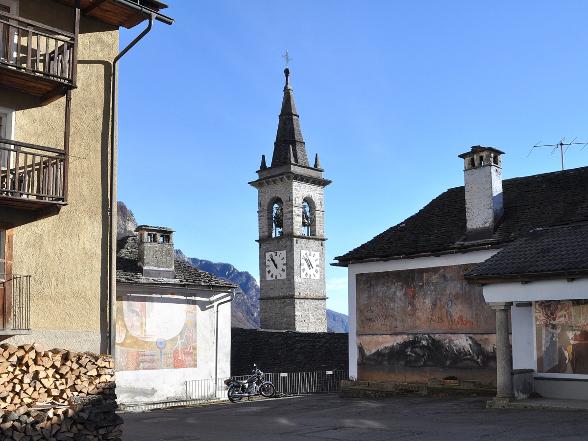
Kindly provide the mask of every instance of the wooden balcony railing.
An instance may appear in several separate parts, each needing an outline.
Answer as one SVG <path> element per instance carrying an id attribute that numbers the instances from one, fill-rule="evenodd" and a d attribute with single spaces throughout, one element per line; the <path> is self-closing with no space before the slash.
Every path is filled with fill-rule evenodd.
<path id="1" fill-rule="evenodd" d="M 67 172 L 66 167 L 66 154 L 61 150 L 13 141 L 0 138 L 0 204 L 3 198 L 20 199 L 25 199 L 31 202 L 38 201 L 42 202 L 65 203 L 66 199 Z"/>
<path id="2" fill-rule="evenodd" d="M 4 282 L 0 282 L 0 286 L 3 286 L 3 300 L 2 309 L 4 313 L 2 314 L 3 324 L 2 331 L 26 331 L 30 330 L 30 296 L 31 276 L 21 276 L 13 275 Z"/>
<path id="3" fill-rule="evenodd" d="M 16 71 L 32 75 L 48 81 L 56 82 L 66 87 L 75 87 L 75 53 L 76 39 L 74 34 L 54 28 L 4 12 L 0 12 L 0 68 L 11 68 Z M 47 87 L 36 87 L 39 95 L 46 94 Z M 18 78 L 14 82 L 14 86 L 18 86 Z"/>

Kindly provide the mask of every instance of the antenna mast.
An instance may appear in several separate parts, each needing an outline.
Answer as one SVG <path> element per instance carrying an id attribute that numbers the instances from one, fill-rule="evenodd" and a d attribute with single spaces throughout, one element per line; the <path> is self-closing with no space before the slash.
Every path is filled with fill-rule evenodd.
<path id="1" fill-rule="evenodd" d="M 564 137 L 556 144 L 541 144 L 541 141 L 535 145 L 533 145 L 530 151 L 528 157 L 532 153 L 534 149 L 538 148 L 547 147 L 552 147 L 552 154 L 558 149 L 560 150 L 561 166 L 562 172 L 565 168 L 565 154 L 571 146 L 580 145 L 584 146 L 580 149 L 583 150 L 588 144 L 588 142 L 576 142 L 576 137 L 570 142 L 566 142 Z"/>

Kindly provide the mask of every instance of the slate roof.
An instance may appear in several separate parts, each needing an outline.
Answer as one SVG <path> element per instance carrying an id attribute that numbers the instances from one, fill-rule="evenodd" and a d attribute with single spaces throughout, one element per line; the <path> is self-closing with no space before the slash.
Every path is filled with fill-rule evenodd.
<path id="1" fill-rule="evenodd" d="M 588 221 L 588 167 L 503 180 L 504 215 L 491 240 L 486 242 L 486 246 L 501 244 L 512 241 L 534 229 Z M 424 254 L 433 254 L 480 247 L 480 242 L 466 242 L 465 192 L 463 186 L 447 190 L 414 215 L 385 231 L 364 244 L 342 256 L 336 258 L 342 266 L 357 261 L 393 259 Z"/>
<path id="2" fill-rule="evenodd" d="M 482 280 L 529 277 L 562 276 L 569 276 L 588 273 L 588 223 L 534 230 L 527 235 L 513 242 L 489 259 L 473 268 L 465 277 L 474 280 Z"/>
<path id="3" fill-rule="evenodd" d="M 117 282 L 123 283 L 152 284 L 158 284 L 214 288 L 236 288 L 236 285 L 193 267 L 184 261 L 177 259 L 175 261 L 176 279 L 156 278 L 148 278 L 143 276 L 142 271 L 138 265 L 138 240 L 136 236 L 131 236 L 119 240 L 117 246 Z"/>
<path id="4" fill-rule="evenodd" d="M 284 71 L 286 78 L 286 82 L 284 87 L 282 104 L 276 136 L 271 166 L 276 167 L 291 164 L 293 160 L 297 165 L 309 166 L 307 154 L 294 99 L 293 91 L 289 83 L 289 70 L 287 67 Z M 293 156 L 289 156 L 291 151 Z"/>

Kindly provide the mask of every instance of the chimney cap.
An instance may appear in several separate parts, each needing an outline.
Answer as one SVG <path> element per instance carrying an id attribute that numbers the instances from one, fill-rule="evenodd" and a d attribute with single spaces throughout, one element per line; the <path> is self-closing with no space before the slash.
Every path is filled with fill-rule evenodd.
<path id="1" fill-rule="evenodd" d="M 490 152 L 495 153 L 499 155 L 505 154 L 504 152 L 493 147 L 476 145 L 477 146 L 472 146 L 470 151 L 458 155 L 458 157 L 464 159 L 472 155 L 473 155 L 485 152 Z"/>
<path id="2" fill-rule="evenodd" d="M 152 232 L 169 233 L 173 233 L 174 231 L 173 229 L 166 227 L 158 226 L 140 225 L 136 227 L 135 232 L 145 231 Z"/>

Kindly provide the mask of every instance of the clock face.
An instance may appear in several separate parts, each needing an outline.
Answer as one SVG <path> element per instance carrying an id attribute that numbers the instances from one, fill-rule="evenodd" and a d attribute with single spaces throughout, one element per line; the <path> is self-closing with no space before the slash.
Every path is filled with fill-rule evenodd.
<path id="1" fill-rule="evenodd" d="M 320 266 L 320 253 L 307 250 L 301 250 L 301 275 L 303 279 L 319 279 L 321 275 Z"/>
<path id="2" fill-rule="evenodd" d="M 266 252 L 266 280 L 285 279 L 287 274 L 286 267 L 287 262 L 286 257 L 286 251 Z"/>

